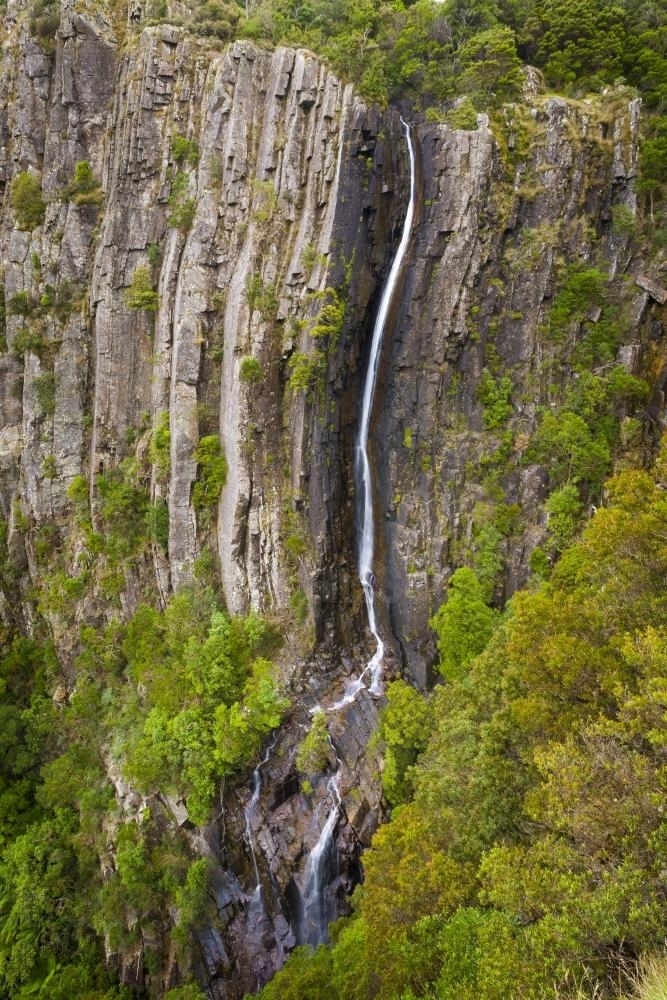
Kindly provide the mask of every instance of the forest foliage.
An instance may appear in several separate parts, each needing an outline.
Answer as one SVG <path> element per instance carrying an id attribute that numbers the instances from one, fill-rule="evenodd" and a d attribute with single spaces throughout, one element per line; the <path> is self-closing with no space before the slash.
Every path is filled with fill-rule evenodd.
<path id="1" fill-rule="evenodd" d="M 436 687 L 427 703 L 429 717 L 419 720 L 412 700 L 419 697 L 401 683 L 391 686 L 380 732 L 388 762 L 386 792 L 397 806 L 363 857 L 364 883 L 355 891 L 353 916 L 333 926 L 333 946 L 311 953 L 301 948 L 260 995 L 264 999 L 414 1000 L 492 1000 L 618 996 L 618 988 L 640 954 L 661 953 L 665 930 L 667 827 L 664 804 L 667 787 L 667 537 L 667 450 L 664 446 L 653 473 L 626 471 L 607 482 L 608 505 L 598 511 L 576 543 L 565 550 L 549 580 L 515 595 L 502 618 L 484 614 L 484 592 L 470 571 L 454 574 L 449 600 L 434 619 L 446 682 Z"/>
<path id="2" fill-rule="evenodd" d="M 286 44 L 305 46 L 325 57 L 343 78 L 353 81 L 364 96 L 382 101 L 407 98 L 424 108 L 466 93 L 479 103 L 499 102 L 515 95 L 521 85 L 521 63 L 538 67 L 552 89 L 581 93 L 623 80 L 639 88 L 648 107 L 662 109 L 667 98 L 667 65 L 665 53 L 667 15 L 662 4 L 629 0 L 543 0 L 451 0 L 447 2 L 390 0 L 337 0 L 257 0 L 244 4 L 220 0 L 193 0 L 190 28 L 202 35 L 223 40 L 245 36 L 271 45 Z"/>
<path id="3" fill-rule="evenodd" d="M 257 615 L 234 619 L 217 608 L 213 593 L 202 587 L 181 591 L 163 611 L 142 605 L 126 624 L 116 620 L 103 628 L 82 627 L 75 661 L 76 685 L 72 688 L 49 643 L 5 634 L 0 652 L 1 723 L 0 804 L 0 996 L 107 1000 L 142 995 L 142 991 L 116 988 L 103 958 L 103 941 L 114 952 L 140 948 L 150 973 L 174 947 L 185 970 L 191 961 L 191 933 L 209 917 L 212 902 L 208 861 L 193 858 L 187 841 L 175 829 L 168 802 L 184 802 L 190 822 L 207 822 L 223 779 L 254 760 L 266 735 L 279 724 L 288 703 L 279 689 L 277 670 L 269 658 L 281 643 L 277 630 Z M 153 932 L 170 910 L 180 914 L 169 941 Z"/>

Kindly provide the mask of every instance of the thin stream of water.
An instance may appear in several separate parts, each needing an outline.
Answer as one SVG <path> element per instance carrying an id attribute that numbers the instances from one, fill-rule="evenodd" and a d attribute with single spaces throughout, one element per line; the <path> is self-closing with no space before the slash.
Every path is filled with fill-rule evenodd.
<path id="1" fill-rule="evenodd" d="M 275 744 L 275 738 L 267 749 L 263 758 L 257 765 L 253 773 L 252 792 L 251 797 L 244 810 L 246 840 L 250 849 L 255 875 L 255 888 L 252 899 L 257 904 L 261 898 L 261 882 L 255 848 L 255 840 L 251 825 L 252 820 L 260 797 L 262 780 L 261 775 L 261 769 L 268 761 Z"/>
<path id="2" fill-rule="evenodd" d="M 364 389 L 360 426 L 356 451 L 356 464 L 357 488 L 360 499 L 359 554 L 359 577 L 364 591 L 369 627 L 376 643 L 376 650 L 359 677 L 349 681 L 342 698 L 330 707 L 333 712 L 352 702 L 358 693 L 365 686 L 365 677 L 370 674 L 370 692 L 374 695 L 382 694 L 382 666 L 385 646 L 378 629 L 375 602 L 373 565 L 374 547 L 373 483 L 368 452 L 368 441 L 381 347 L 386 324 L 403 262 L 408 249 L 415 209 L 415 156 L 408 124 L 401 119 L 407 142 L 410 164 L 410 196 L 400 242 L 384 287 L 373 330 L 368 368 Z"/>
<path id="3" fill-rule="evenodd" d="M 365 597 L 369 626 L 376 643 L 375 653 L 357 678 L 349 681 L 343 697 L 327 710 L 335 711 L 352 702 L 365 685 L 365 678 L 370 674 L 370 691 L 374 696 L 382 693 L 382 666 L 385 646 L 379 631 L 376 615 L 373 566 L 374 548 L 373 486 L 368 450 L 369 432 L 383 335 L 404 260 L 408 249 L 415 209 L 415 158 L 409 127 L 401 118 L 407 142 L 410 164 L 410 197 L 399 245 L 383 290 L 373 330 L 368 369 L 365 380 L 355 466 L 360 515 L 359 536 L 359 575 Z M 328 924 L 335 915 L 327 890 L 332 880 L 330 858 L 334 843 L 334 834 L 341 808 L 340 782 L 342 775 L 342 763 L 337 757 L 337 769 L 327 785 L 331 806 L 317 841 L 309 855 L 304 875 L 300 934 L 301 942 L 316 946 L 326 941 Z"/>
<path id="4" fill-rule="evenodd" d="M 309 855 L 304 876 L 304 888 L 302 899 L 301 935 L 303 943 L 317 946 L 326 940 L 328 923 L 335 915 L 331 910 L 326 894 L 328 861 L 333 839 L 333 835 L 341 804 L 340 790 L 341 766 L 328 781 L 327 788 L 332 804 L 325 823 L 318 839 Z"/>

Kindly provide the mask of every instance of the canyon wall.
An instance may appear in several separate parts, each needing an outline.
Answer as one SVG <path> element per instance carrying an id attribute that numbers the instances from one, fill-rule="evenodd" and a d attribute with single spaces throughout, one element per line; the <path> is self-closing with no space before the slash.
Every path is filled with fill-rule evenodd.
<path id="1" fill-rule="evenodd" d="M 189 834 L 193 851 L 216 860 L 218 920 L 199 936 L 198 975 L 213 997 L 236 997 L 270 976 L 296 941 L 305 862 L 319 831 L 311 820 L 331 805 L 324 776 L 306 796 L 294 771 L 294 751 L 317 704 L 331 705 L 370 653 L 355 557 L 354 438 L 372 317 L 402 223 L 408 190 L 407 157 L 398 109 L 368 108 L 311 53 L 284 49 L 268 52 L 242 40 L 217 53 L 176 27 L 148 26 L 122 40 L 106 16 L 66 3 L 52 45 L 34 38 L 19 4 L 10 2 L 0 86 L 0 244 L 4 266 L 5 331 L 0 356 L 0 510 L 8 528 L 0 606 L 3 619 L 29 633 L 46 618 L 65 670 L 71 670 L 76 626 L 129 615 L 143 599 L 164 605 L 172 591 L 197 579 L 219 586 L 230 612 L 257 610 L 278 620 L 286 637 L 281 666 L 294 707 L 263 770 L 262 796 L 250 820 L 265 891 L 261 914 L 251 911 L 252 863 L 244 836 L 247 776 L 229 793 L 225 817 Z M 619 399 L 615 416 L 626 427 L 615 461 L 640 461 L 662 427 L 664 355 L 660 274 L 648 275 L 644 250 L 633 234 L 639 105 L 631 93 L 623 91 L 572 103 L 534 93 L 467 132 L 436 122 L 412 123 L 419 164 L 419 205 L 406 266 L 383 348 L 370 444 L 376 479 L 377 575 L 380 618 L 390 644 L 385 673 L 426 686 L 436 654 L 429 623 L 455 567 L 490 554 L 498 563 L 492 591 L 499 605 L 528 579 L 531 553 L 547 538 L 549 463 L 530 452 L 529 443 L 544 410 L 555 409 L 580 378 L 565 350 L 601 319 L 603 306 L 594 305 L 559 337 L 549 337 L 549 312 L 569 270 L 604 266 L 610 280 L 604 305 L 622 318 L 613 363 L 650 384 L 649 422 L 636 429 L 631 405 Z M 365 692 L 330 718 L 330 733 L 343 770 L 332 892 L 339 910 L 361 873 L 359 855 L 383 815 L 377 754 L 366 752 L 380 705 Z M 16 184 L 27 176 L 38 179 L 37 225 L 20 223 Z M 226 485 L 208 502 L 205 445 L 226 460 Z M 160 530 L 136 531 L 129 549 L 125 519 L 138 495 Z M 186 825 L 185 808 L 155 795 L 154 806 Z M 503 399 L 502 419 L 489 415 L 490 384 Z M 77 186 L 77 164 L 88 162 L 94 180 Z M 136 956 L 123 956 L 121 973 L 128 982 Z"/>

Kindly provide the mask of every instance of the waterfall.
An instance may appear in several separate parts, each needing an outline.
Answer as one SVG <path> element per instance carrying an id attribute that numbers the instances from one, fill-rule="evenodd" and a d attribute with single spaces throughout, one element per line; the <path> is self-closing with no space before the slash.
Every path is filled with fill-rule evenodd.
<path id="1" fill-rule="evenodd" d="M 384 645 L 377 624 L 374 589 L 373 559 L 374 553 L 373 485 L 368 452 L 368 441 L 380 353 L 386 322 L 409 243 L 415 207 L 415 156 L 408 123 L 401 119 L 407 142 L 410 164 L 410 196 L 400 242 L 383 290 L 373 330 L 369 361 L 363 396 L 360 426 L 356 449 L 356 459 L 355 468 L 359 501 L 359 576 L 364 592 L 369 626 L 376 643 L 376 650 L 359 677 L 348 682 L 343 697 L 331 707 L 336 710 L 352 702 L 365 683 L 364 677 L 370 673 L 370 693 L 378 696 L 382 691 L 381 679 Z"/>
<path id="2" fill-rule="evenodd" d="M 333 835 L 341 804 L 339 787 L 341 774 L 340 765 L 336 774 L 329 779 L 327 788 L 331 801 L 331 807 L 319 837 L 308 858 L 304 876 L 304 890 L 302 896 L 302 909 L 300 933 L 300 943 L 316 946 L 326 941 L 328 923 L 336 916 L 335 910 L 327 896 L 326 891 L 331 881 L 329 863 L 333 845 Z"/>
<path id="3" fill-rule="evenodd" d="M 255 875 L 255 888 L 251 902 L 251 908 L 256 907 L 261 901 L 261 883 L 255 848 L 254 837 L 251 824 L 259 800 L 261 789 L 261 769 L 268 761 L 276 742 L 277 736 L 267 749 L 265 755 L 255 768 L 253 774 L 251 797 L 244 810 L 246 840 L 250 849 Z"/>
<path id="4" fill-rule="evenodd" d="M 365 677 L 370 674 L 370 692 L 374 695 L 382 694 L 381 678 L 384 644 L 379 632 L 375 608 L 373 563 L 374 547 L 373 496 L 371 472 L 368 454 L 368 439 L 383 335 L 409 242 L 414 215 L 415 197 L 415 157 L 408 124 L 401 119 L 408 147 L 410 166 L 410 198 L 399 245 L 382 293 L 372 335 L 369 362 L 364 388 L 359 434 L 357 440 L 355 470 L 359 503 L 359 575 L 365 597 L 369 626 L 376 643 L 376 650 L 359 677 L 348 682 L 343 697 L 328 709 L 335 711 L 352 702 L 365 684 Z M 328 781 L 327 789 L 331 805 L 317 842 L 310 852 L 305 870 L 300 927 L 300 943 L 316 946 L 326 941 L 328 924 L 336 915 L 333 901 L 326 891 L 335 877 L 331 870 L 335 855 L 334 833 L 341 809 L 340 783 L 342 774 L 342 763 L 337 757 L 337 771 Z"/>

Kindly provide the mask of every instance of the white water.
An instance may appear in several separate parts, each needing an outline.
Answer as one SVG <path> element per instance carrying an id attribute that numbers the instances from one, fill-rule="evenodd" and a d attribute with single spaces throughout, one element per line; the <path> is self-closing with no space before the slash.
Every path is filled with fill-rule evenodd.
<path id="1" fill-rule="evenodd" d="M 383 290 L 373 330 L 368 369 L 365 381 L 359 432 L 356 451 L 356 468 L 360 518 L 359 535 L 359 575 L 365 597 L 369 626 L 376 643 L 376 650 L 359 677 L 348 682 L 344 696 L 328 710 L 335 711 L 352 702 L 360 690 L 366 686 L 365 677 L 370 674 L 369 690 L 374 696 L 382 693 L 382 666 L 385 647 L 378 628 L 375 604 L 373 564 L 374 548 L 373 495 L 368 448 L 369 431 L 381 348 L 387 318 L 392 304 L 402 265 L 408 248 L 414 215 L 415 191 L 415 157 L 408 125 L 401 119 L 407 141 L 410 164 L 410 198 L 399 245 Z M 316 946 L 326 941 L 328 924 L 335 914 L 326 890 L 332 880 L 328 868 L 335 828 L 341 809 L 340 783 L 342 774 L 342 765 L 339 758 L 335 775 L 329 779 L 327 786 L 331 807 L 316 843 L 309 855 L 305 871 L 300 932 L 301 943 Z M 321 706 L 316 706 L 312 714 Z"/>
<path id="2" fill-rule="evenodd" d="M 329 912 L 326 890 L 328 883 L 326 868 L 335 826 L 338 819 L 341 802 L 339 787 L 341 775 L 340 766 L 335 775 L 330 778 L 327 784 L 327 789 L 332 801 L 332 805 L 317 842 L 309 854 L 304 876 L 304 889 L 302 897 L 303 909 L 301 923 L 301 942 L 316 946 L 324 942 L 329 921 L 335 915 Z"/>
<path id="3" fill-rule="evenodd" d="M 376 643 L 376 650 L 359 677 L 348 682 L 343 697 L 332 706 L 332 710 L 337 710 L 352 702 L 365 684 L 364 678 L 370 673 L 370 692 L 374 695 L 382 694 L 382 666 L 385 646 L 378 629 L 374 595 L 373 557 L 374 553 L 374 528 L 372 478 L 368 453 L 368 441 L 381 347 L 387 318 L 393 299 L 401 269 L 408 247 L 414 215 L 415 197 L 415 157 L 408 124 L 401 119 L 407 141 L 410 164 L 410 198 L 399 245 L 383 291 L 373 330 L 368 369 L 365 382 L 360 425 L 356 454 L 358 487 L 360 496 L 359 557 L 359 576 L 364 592 L 369 626 Z"/>
<path id="4" fill-rule="evenodd" d="M 268 761 L 275 744 L 275 738 L 267 749 L 263 758 L 257 765 L 253 772 L 252 791 L 251 797 L 244 811 L 246 839 L 250 849 L 255 875 L 255 888 L 252 898 L 252 904 L 258 904 L 261 900 L 261 884 L 251 823 L 258 803 L 261 791 L 261 769 Z"/>

